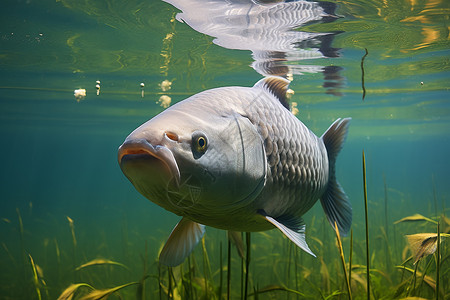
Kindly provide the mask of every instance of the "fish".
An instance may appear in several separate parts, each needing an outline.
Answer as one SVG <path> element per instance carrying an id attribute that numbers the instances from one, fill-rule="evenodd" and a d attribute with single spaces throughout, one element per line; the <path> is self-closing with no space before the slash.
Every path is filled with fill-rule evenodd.
<path id="1" fill-rule="evenodd" d="M 204 236 L 205 225 L 229 231 L 256 232 L 277 228 L 288 238 L 307 253 L 315 256 L 308 246 L 305 237 L 305 223 L 302 217 L 319 199 L 331 226 L 337 225 L 343 235 L 351 228 L 352 216 L 351 203 L 335 176 L 336 159 L 347 136 L 351 118 L 338 118 L 321 137 L 317 136 L 289 110 L 287 93 L 290 81 L 281 77 L 269 76 L 260 80 L 252 87 L 229 86 L 205 90 L 173 105 L 132 131 L 118 149 L 118 162 L 123 173 L 140 193 L 154 203 L 182 218 L 172 231 L 159 256 L 160 263 L 170 266 L 180 265 Z"/>

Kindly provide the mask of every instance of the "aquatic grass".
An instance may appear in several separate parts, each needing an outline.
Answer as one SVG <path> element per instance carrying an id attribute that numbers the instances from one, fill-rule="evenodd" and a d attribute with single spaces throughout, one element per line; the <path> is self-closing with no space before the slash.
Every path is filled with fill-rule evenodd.
<path id="1" fill-rule="evenodd" d="M 292 261 L 292 255 L 291 257 L 292 251 L 292 243 L 289 243 L 287 246 L 287 256 L 288 258 L 286 268 L 286 283 L 289 284 L 290 280 L 290 276 Z M 289 299 L 289 295 L 287 295 L 287 299 Z"/>
<path id="2" fill-rule="evenodd" d="M 2 242 L 2 246 L 4 250 L 7 254 L 10 260 L 16 269 L 17 266 L 17 263 L 14 257 L 11 253 L 7 246 L 4 242 Z"/>
<path id="3" fill-rule="evenodd" d="M 168 286 L 167 291 L 167 299 L 171 299 L 173 298 L 173 294 L 172 279 L 171 273 L 172 269 L 172 267 L 167 267 Z"/>
<path id="4" fill-rule="evenodd" d="M 71 232 L 72 240 L 73 251 L 72 254 L 72 260 L 73 268 L 75 268 L 77 259 L 76 260 L 77 254 L 76 255 L 77 249 L 77 241 L 75 233 L 74 225 L 74 221 L 68 216 L 66 216 L 67 219 L 69 223 L 69 227 Z M 76 279 L 74 276 L 74 280 Z M 75 277 L 75 274 L 74 275 Z"/>
<path id="5" fill-rule="evenodd" d="M 140 255 L 143 267 L 143 274 L 144 274 L 141 280 L 137 290 L 137 299 L 139 299 L 144 300 L 146 297 L 145 292 L 145 281 L 144 279 L 146 275 L 148 272 L 148 245 L 146 240 L 145 242 L 144 255 Z M 128 252 L 126 256 L 125 254 L 125 259 L 129 258 L 128 257 Z"/>
<path id="6" fill-rule="evenodd" d="M 433 195 L 434 205 L 435 213 L 436 217 L 438 215 L 438 211 L 437 196 L 436 187 L 435 183 L 434 174 L 432 174 L 432 185 Z"/>
<path id="7" fill-rule="evenodd" d="M 131 282 L 125 284 L 108 289 L 99 290 L 95 289 L 94 289 L 86 295 L 80 298 L 80 300 L 97 300 L 104 299 L 108 298 L 111 294 L 115 293 L 124 288 L 134 285 L 138 285 L 141 283 L 139 282 Z"/>
<path id="8" fill-rule="evenodd" d="M 193 298 L 194 296 L 194 291 L 192 282 L 193 280 L 193 268 L 191 264 L 191 256 L 189 256 L 188 259 L 188 271 L 189 289 L 190 297 Z"/>
<path id="9" fill-rule="evenodd" d="M 42 298 L 40 288 L 38 275 L 37 268 L 31 255 L 29 254 L 28 254 L 30 261 L 32 269 L 33 275 L 33 282 L 36 293 L 38 300 L 41 300 Z"/>
<path id="10" fill-rule="evenodd" d="M 129 244 L 128 229 L 128 225 L 127 220 L 124 213 L 122 219 L 121 226 L 121 230 L 122 244 L 121 242 L 122 250 L 122 254 L 124 258 L 124 262 L 126 263 L 130 263 L 128 262 L 129 256 Z"/>
<path id="11" fill-rule="evenodd" d="M 386 182 L 386 178 L 384 174 L 383 175 L 384 194 L 384 221 L 385 219 L 384 226 L 387 240 L 389 240 L 389 232 L 388 227 L 389 229 L 388 223 L 389 225 L 388 210 L 388 191 Z"/>
<path id="12" fill-rule="evenodd" d="M 337 240 L 338 247 L 340 255 L 341 261 L 342 266 L 345 279 L 346 286 L 348 295 L 348 299 L 352 300 L 352 296 L 350 283 L 347 271 L 346 266 L 342 244 L 340 235 L 338 227 L 336 221 L 334 226 Z"/>
<path id="13" fill-rule="evenodd" d="M 98 258 L 90 261 L 75 268 L 75 271 L 79 271 L 80 270 L 88 267 L 102 265 L 112 265 L 119 266 L 128 270 L 129 270 L 129 268 L 123 264 L 121 263 L 110 260 L 99 258 Z"/>
<path id="14" fill-rule="evenodd" d="M 228 238 L 234 245 L 235 246 L 239 256 L 242 259 L 244 259 L 245 253 L 244 249 L 244 245 L 241 233 L 234 231 L 227 231 L 227 234 Z"/>
<path id="15" fill-rule="evenodd" d="M 145 282 L 146 276 L 149 276 L 144 274 L 144 275 L 139 282 L 136 292 L 136 299 L 141 300 L 142 300 L 146 299 Z"/>
<path id="16" fill-rule="evenodd" d="M 440 222 L 438 222 L 437 225 L 437 246 L 436 265 L 436 299 L 438 300 L 440 291 L 439 289 L 440 285 L 440 266 L 441 244 L 440 246 L 441 239 L 440 226 Z"/>
<path id="17" fill-rule="evenodd" d="M 334 290 L 331 294 L 325 295 L 321 289 L 315 285 L 309 280 L 306 280 L 307 283 L 319 294 L 321 299 L 324 300 L 332 299 L 336 296 L 338 296 L 345 293 L 339 290 Z M 300 292 L 296 291 L 294 292 L 301 294 L 305 299 L 306 295 Z M 317 299 L 317 298 L 315 295 L 314 297 L 310 297 L 310 298 Z M 289 292 L 291 292 L 290 290 Z"/>
<path id="18" fill-rule="evenodd" d="M 383 227 L 380 227 L 380 231 L 382 239 L 384 243 L 384 247 L 385 263 L 386 269 L 390 269 L 392 266 L 391 260 L 392 261 L 391 255 L 391 251 L 389 239 L 387 235 L 387 233 Z"/>
<path id="19" fill-rule="evenodd" d="M 369 236 L 368 215 L 367 194 L 366 172 L 366 166 L 364 149 L 362 153 L 363 175 L 363 181 L 364 197 L 365 219 L 365 226 L 366 248 L 366 260 L 367 282 L 367 299 L 370 300 L 370 262 L 369 255 L 370 257 L 369 248 Z M 363 64 L 363 60 L 362 59 L 361 65 Z M 366 56 L 367 54 L 367 48 L 366 50 Z"/>
<path id="20" fill-rule="evenodd" d="M 222 299 L 222 293 L 223 285 L 222 287 L 223 281 L 223 268 L 222 245 L 222 241 L 220 241 L 220 245 L 219 262 L 219 271 L 220 269 L 219 278 L 219 284 L 218 295 L 219 299 Z"/>
<path id="21" fill-rule="evenodd" d="M 231 299 L 230 298 L 231 288 L 231 241 L 232 240 L 228 239 L 228 245 L 227 250 L 228 248 L 227 255 L 227 300 Z"/>
<path id="22" fill-rule="evenodd" d="M 283 291 L 305 297 L 305 294 L 301 293 L 301 292 L 291 289 L 285 287 L 280 285 L 270 285 L 255 291 L 252 293 L 248 295 L 256 298 L 260 294 L 277 291 Z"/>
<path id="23" fill-rule="evenodd" d="M 21 256 L 22 269 L 21 267 L 22 274 L 22 277 L 25 277 L 26 271 L 26 252 L 24 242 L 24 230 L 23 221 L 21 216 L 20 211 L 18 207 L 16 207 L 16 211 L 18 219 L 19 231 L 20 250 Z"/>
<path id="24" fill-rule="evenodd" d="M 59 246 L 56 238 L 54 238 L 55 252 L 56 256 L 57 270 L 57 277 L 59 281 L 61 270 L 61 255 Z"/>
<path id="25" fill-rule="evenodd" d="M 417 274 L 417 270 L 419 266 L 419 263 L 418 263 L 414 265 L 414 270 L 413 274 L 411 278 L 411 282 L 408 288 L 407 289 L 407 296 L 409 296 L 413 294 L 416 287 Z"/>
<path id="26" fill-rule="evenodd" d="M 390 245 L 389 231 L 389 227 L 390 221 L 389 223 L 388 206 L 388 190 L 386 182 L 386 178 L 384 174 L 383 175 L 384 197 L 384 229 L 383 227 L 381 228 L 382 236 L 384 237 L 385 251 L 385 259 L 386 269 L 393 267 L 392 266 L 392 261 Z"/>
<path id="27" fill-rule="evenodd" d="M 418 271 L 416 266 L 415 269 L 409 268 L 405 266 L 396 266 L 397 269 L 401 269 L 402 270 L 407 271 L 412 274 L 410 281 L 412 282 L 415 276 L 416 277 L 417 276 L 422 277 L 423 276 L 424 280 L 425 284 L 426 282 L 428 286 L 434 290 L 435 290 L 436 286 L 436 282 L 433 278 L 428 275 L 422 276 L 424 275 L 419 271 Z"/>
<path id="28" fill-rule="evenodd" d="M 249 279 L 249 275 L 250 271 L 249 270 L 251 255 L 251 234 L 250 232 L 246 232 L 246 255 L 245 264 L 246 262 L 245 269 L 245 281 L 244 296 L 244 300 L 248 299 L 247 298 L 248 292 Z"/>
<path id="29" fill-rule="evenodd" d="M 298 290 L 299 290 L 298 269 L 298 253 L 299 249 L 300 248 L 296 247 L 294 249 L 294 265 L 295 283 L 295 289 Z M 299 299 L 299 295 L 297 295 L 297 299 Z"/>
<path id="30" fill-rule="evenodd" d="M 348 276 L 348 280 L 351 287 L 352 279 L 352 272 L 353 254 L 353 229 L 351 229 L 350 234 L 350 242 L 349 259 L 349 265 Z"/>
<path id="31" fill-rule="evenodd" d="M 158 263 L 157 270 L 158 268 L 158 283 L 159 299 L 162 300 L 162 281 L 161 268 L 161 264 Z"/>
<path id="32" fill-rule="evenodd" d="M 245 269 L 245 263 L 246 265 L 245 256 L 243 259 L 242 257 L 240 263 L 241 261 L 240 268 L 241 266 L 240 272 L 241 270 L 240 285 L 240 299 L 243 299 L 244 297 L 244 292 L 245 278 L 246 274 Z"/>
<path id="33" fill-rule="evenodd" d="M 437 221 L 435 221 L 420 214 L 413 214 L 415 215 L 408 216 L 394 222 L 394 224 L 397 224 L 403 222 L 411 222 L 424 221 L 429 222 L 435 224 L 437 224 Z"/>
<path id="34" fill-rule="evenodd" d="M 202 238 L 201 242 L 202 246 L 203 261 L 204 273 L 204 278 L 205 292 L 205 296 L 207 300 L 209 298 L 208 294 L 209 290 L 208 283 L 209 280 L 207 279 L 211 279 L 211 269 L 207 252 L 205 242 L 205 238 Z"/>
<path id="35" fill-rule="evenodd" d="M 418 295 L 420 295 L 420 293 L 421 287 L 424 282 L 424 278 L 430 267 L 432 263 L 433 260 L 430 256 L 430 260 L 429 258 L 428 261 L 424 270 L 422 274 L 419 287 L 417 288 L 419 291 Z"/>
<path id="36" fill-rule="evenodd" d="M 320 273 L 322 277 L 322 286 L 324 290 L 326 293 L 330 291 L 331 287 L 331 284 L 329 272 L 327 265 L 324 261 L 322 257 L 320 259 L 321 264 L 320 267 Z"/>
<path id="37" fill-rule="evenodd" d="M 86 283 L 78 283 L 76 284 L 72 284 L 64 290 L 61 294 L 57 299 L 58 300 L 69 300 L 73 299 L 77 291 L 83 287 L 90 288 L 88 289 L 95 290 L 95 288 L 90 285 Z"/>

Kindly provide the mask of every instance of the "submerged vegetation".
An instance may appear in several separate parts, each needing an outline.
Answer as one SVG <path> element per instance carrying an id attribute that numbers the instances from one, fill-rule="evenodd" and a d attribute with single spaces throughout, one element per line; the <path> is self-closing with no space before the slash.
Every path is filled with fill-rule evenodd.
<path id="1" fill-rule="evenodd" d="M 182 265 L 172 268 L 160 265 L 157 259 L 163 240 L 150 239 L 136 243 L 130 242 L 126 222 L 122 222 L 122 254 L 113 255 L 107 240 L 84 241 L 77 231 L 77 221 L 67 216 L 67 222 L 60 222 L 66 232 L 64 242 L 54 238 L 47 238 L 36 247 L 26 237 L 33 234 L 33 229 L 25 227 L 21 211 L 17 208 L 17 220 L 3 219 L 3 225 L 9 227 L 17 243 L 3 240 L 0 261 L 4 270 L 10 270 L 10 280 L 0 283 L 0 292 L 4 299 L 57 299 L 62 300 L 131 299 L 447 299 L 450 295 L 450 252 L 446 238 L 450 236 L 450 219 L 446 217 L 444 208 L 436 214 L 431 213 L 428 217 L 418 214 L 403 216 L 394 222 L 387 220 L 388 190 L 384 198 L 376 201 L 385 202 L 385 207 L 369 207 L 370 215 L 385 216 L 366 222 L 370 234 L 370 252 L 366 254 L 363 220 L 356 218 L 350 237 L 342 237 L 338 231 L 334 232 L 317 210 L 308 222 L 307 239 L 317 258 L 304 253 L 276 230 L 258 233 L 229 233 L 211 228 L 191 255 Z"/>

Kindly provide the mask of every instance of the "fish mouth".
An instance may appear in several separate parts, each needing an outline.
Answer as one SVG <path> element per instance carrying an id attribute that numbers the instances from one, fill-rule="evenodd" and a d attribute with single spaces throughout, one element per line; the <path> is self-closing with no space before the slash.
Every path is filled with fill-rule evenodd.
<path id="1" fill-rule="evenodd" d="M 173 154 L 171 150 L 165 146 L 161 145 L 156 145 L 154 146 L 144 139 L 133 139 L 131 140 L 127 140 L 119 147 L 118 152 L 118 162 L 123 171 L 124 169 L 124 165 L 128 162 L 133 161 L 137 161 L 141 160 L 145 163 L 151 163 L 156 161 L 163 164 L 167 169 L 170 174 L 175 180 L 176 185 L 178 186 L 180 182 L 180 172 L 177 163 Z"/>

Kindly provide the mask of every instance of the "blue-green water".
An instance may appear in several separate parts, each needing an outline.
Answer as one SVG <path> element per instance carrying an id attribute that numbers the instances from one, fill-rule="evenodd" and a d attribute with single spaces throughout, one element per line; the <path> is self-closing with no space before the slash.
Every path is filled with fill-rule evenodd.
<path id="1" fill-rule="evenodd" d="M 251 86 L 263 76 L 250 66 L 254 61 L 251 50 L 231 49 L 214 44 L 214 37 L 199 32 L 175 19 L 178 9 L 163 1 L 21 1 L 5 0 L 0 5 L 0 119 L 1 148 L 0 189 L 2 193 L 0 207 L 0 299 L 38 299 L 28 253 L 44 273 L 38 284 L 44 299 L 55 299 L 70 283 L 86 282 L 101 290 L 140 279 L 144 273 L 158 274 L 156 263 L 159 250 L 179 218 L 147 200 L 136 191 L 122 173 L 117 163 L 117 148 L 132 130 L 164 109 L 157 100 L 163 95 L 169 96 L 173 104 L 205 89 L 224 86 Z M 450 194 L 449 178 L 450 126 L 448 1 L 358 1 L 335 1 L 337 19 L 326 23 L 305 24 L 300 31 L 334 33 L 330 46 L 337 50 L 335 57 L 295 60 L 286 63 L 292 66 L 339 66 L 338 79 L 327 79 L 322 72 L 294 74 L 290 88 L 296 92 L 290 101 L 297 103 L 298 117 L 319 136 L 339 117 L 352 117 L 350 133 L 338 160 L 337 176 L 353 204 L 354 264 L 365 265 L 364 211 L 361 152 L 366 152 L 370 232 L 374 273 L 374 298 L 391 298 L 403 280 L 402 273 L 387 266 L 383 230 L 388 232 L 392 266 L 400 265 L 411 253 L 401 254 L 407 245 L 404 235 L 437 230 L 431 223 L 393 224 L 396 220 L 418 213 L 436 220 L 448 213 Z M 318 204 L 306 215 L 307 240 L 318 258 L 298 253 L 297 262 L 292 264 L 289 244 L 277 230 L 252 235 L 251 293 L 270 284 L 283 285 L 301 292 L 311 299 L 339 290 L 345 292 L 334 234 Z M 213 286 L 219 287 L 219 249 L 222 242 L 224 271 L 226 271 L 226 232 L 208 228 L 205 239 L 211 262 Z M 126 264 L 130 270 L 104 269 L 74 271 L 76 266 L 100 257 Z M 448 241 L 443 240 L 441 293 L 448 298 L 450 285 Z M 238 299 L 240 294 L 240 258 L 233 251 L 232 299 Z M 157 279 L 149 279 L 146 288 L 149 299 L 159 296 Z M 199 267 L 198 276 L 204 277 L 201 245 L 194 251 Z M 354 282 L 354 298 L 365 297 L 362 283 Z M 363 62 L 366 94 L 363 101 L 361 61 L 366 49 L 368 53 Z M 87 89 L 86 98 L 76 101 L 74 89 Z M 77 243 L 75 248 L 67 216 L 73 219 Z M 434 297 L 433 289 L 424 284 L 422 297 Z M 270 292 L 260 297 L 287 297 L 286 292 Z M 122 290 L 124 299 L 134 299 L 134 289 Z M 385 215 L 384 177 L 387 185 L 388 215 Z M 160 84 L 165 80 L 172 82 L 171 89 L 164 92 Z M 347 261 L 349 253 L 349 237 L 343 240 Z M 441 232 L 449 232 L 449 224 L 442 218 Z M 427 274 L 436 280 L 434 262 Z M 328 266 L 332 279 L 326 279 L 323 265 Z M 96 86 L 97 79 L 101 82 L 98 97 Z M 421 261 L 420 270 L 424 271 L 426 263 Z M 324 87 L 330 80 L 334 88 Z M 142 263 L 146 254 L 149 263 Z"/>

